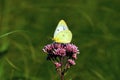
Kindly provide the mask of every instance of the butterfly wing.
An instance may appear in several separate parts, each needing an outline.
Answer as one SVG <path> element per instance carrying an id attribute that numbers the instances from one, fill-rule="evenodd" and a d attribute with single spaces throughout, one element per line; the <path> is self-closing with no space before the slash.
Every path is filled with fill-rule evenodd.
<path id="1" fill-rule="evenodd" d="M 65 30 L 58 33 L 58 34 L 54 36 L 54 41 L 60 43 L 70 43 L 72 39 L 72 34 L 70 30 Z"/>
<path id="2" fill-rule="evenodd" d="M 68 29 L 67 25 L 64 20 L 60 20 L 54 33 L 54 37 L 55 36 L 60 32 L 65 30 L 69 30 Z"/>
<path id="3" fill-rule="evenodd" d="M 64 20 L 60 20 L 60 21 L 57 26 L 56 30 L 55 30 L 53 39 L 55 42 L 62 43 L 70 43 L 72 38 L 72 34 L 70 30 L 68 29 L 67 25 Z"/>

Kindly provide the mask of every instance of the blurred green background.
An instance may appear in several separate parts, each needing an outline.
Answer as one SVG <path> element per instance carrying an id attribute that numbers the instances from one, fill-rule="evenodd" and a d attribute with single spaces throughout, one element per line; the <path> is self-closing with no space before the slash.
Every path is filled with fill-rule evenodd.
<path id="1" fill-rule="evenodd" d="M 79 47 L 81 54 L 79 55 L 75 65 L 69 70 L 65 78 L 68 80 L 72 79 L 73 80 L 120 80 L 120 0 L 64 0 L 0 0 L 0 80 L 59 80 L 59 79 L 56 73 L 54 65 L 50 62 L 46 60 L 46 56 L 47 55 L 43 54 L 42 48 L 47 44 L 52 43 L 52 39 L 54 31 L 60 19 L 64 19 L 68 25 L 73 34 L 72 42 Z"/>

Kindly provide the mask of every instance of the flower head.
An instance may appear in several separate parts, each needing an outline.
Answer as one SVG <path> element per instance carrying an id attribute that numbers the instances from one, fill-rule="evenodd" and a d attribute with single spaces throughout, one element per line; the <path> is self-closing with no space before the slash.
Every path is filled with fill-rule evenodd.
<path id="1" fill-rule="evenodd" d="M 79 53 L 78 47 L 74 45 L 69 43 L 65 44 L 61 43 L 54 43 L 46 45 L 43 49 L 43 51 L 49 55 L 50 54 L 52 54 L 54 56 L 58 56 L 58 57 L 62 56 L 66 56 L 70 58 L 74 57 L 72 58 L 76 59 L 77 57 L 78 52 Z"/>
<path id="2" fill-rule="evenodd" d="M 43 51 L 46 53 L 51 53 L 52 51 L 52 46 L 53 45 L 49 44 L 48 45 L 44 47 Z"/>
<path id="3" fill-rule="evenodd" d="M 44 52 L 47 53 L 47 60 L 49 60 L 53 62 L 57 70 L 58 69 L 65 67 L 64 68 L 63 70 L 66 70 L 62 72 L 64 72 L 69 68 L 71 67 L 69 66 L 72 66 L 76 64 L 75 61 L 77 58 L 77 54 L 79 54 L 79 52 L 78 47 L 73 44 L 68 43 L 64 44 L 62 43 L 58 43 L 54 42 L 54 43 L 46 45 L 43 49 Z"/>
<path id="4" fill-rule="evenodd" d="M 66 50 L 62 48 L 59 48 L 55 50 L 54 53 L 56 55 L 61 56 L 65 56 L 66 54 Z"/>
<path id="5" fill-rule="evenodd" d="M 79 53 L 78 47 L 72 44 L 67 44 L 66 47 L 65 47 L 67 52 L 75 53 Z"/>
<path id="6" fill-rule="evenodd" d="M 73 59 L 77 59 L 77 54 L 75 52 L 72 56 Z"/>
<path id="7" fill-rule="evenodd" d="M 56 68 L 57 68 L 61 67 L 61 63 L 57 62 L 54 62 Z"/>
<path id="8" fill-rule="evenodd" d="M 75 65 L 76 64 L 74 60 L 70 59 L 68 59 L 68 63 L 71 65 Z"/>

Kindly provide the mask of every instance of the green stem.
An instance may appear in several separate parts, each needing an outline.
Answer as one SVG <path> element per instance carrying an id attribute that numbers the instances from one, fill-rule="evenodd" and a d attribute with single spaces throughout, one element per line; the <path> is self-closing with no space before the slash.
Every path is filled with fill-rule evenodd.
<path id="1" fill-rule="evenodd" d="M 61 73 L 61 80 L 64 80 L 64 74 Z"/>
<path id="2" fill-rule="evenodd" d="M 61 57 L 61 64 L 62 64 L 61 68 L 61 72 L 60 76 L 61 80 L 64 80 L 64 68 L 63 70 L 64 66 L 63 63 L 64 65 L 64 59 L 65 58 Z"/>

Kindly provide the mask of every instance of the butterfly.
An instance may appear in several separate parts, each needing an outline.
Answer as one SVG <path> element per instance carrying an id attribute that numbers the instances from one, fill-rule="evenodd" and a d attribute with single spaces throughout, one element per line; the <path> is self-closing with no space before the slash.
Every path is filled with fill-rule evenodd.
<path id="1" fill-rule="evenodd" d="M 58 24 L 54 33 L 53 40 L 58 43 L 70 43 L 72 39 L 72 34 L 68 27 L 67 26 L 66 22 L 64 20 L 60 20 Z"/>

